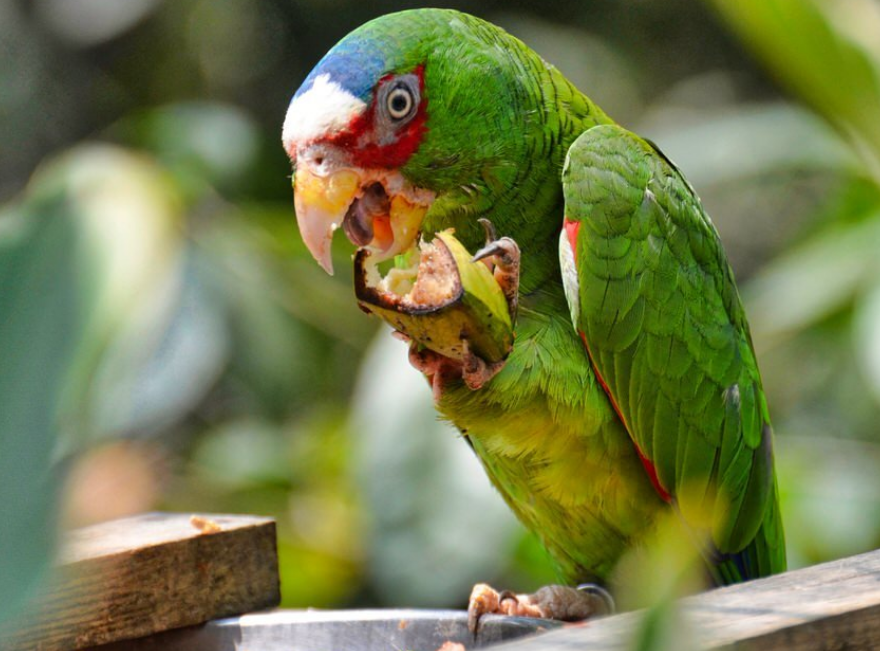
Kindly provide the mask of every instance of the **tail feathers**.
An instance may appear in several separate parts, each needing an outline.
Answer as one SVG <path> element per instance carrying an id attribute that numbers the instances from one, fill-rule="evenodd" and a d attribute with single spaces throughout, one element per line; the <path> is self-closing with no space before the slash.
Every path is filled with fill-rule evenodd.
<path id="1" fill-rule="evenodd" d="M 754 539 L 740 552 L 719 555 L 710 566 L 710 574 L 717 585 L 728 585 L 785 571 L 786 565 L 784 534 L 778 502 L 778 490 L 774 484 L 773 490 L 763 522 Z"/>

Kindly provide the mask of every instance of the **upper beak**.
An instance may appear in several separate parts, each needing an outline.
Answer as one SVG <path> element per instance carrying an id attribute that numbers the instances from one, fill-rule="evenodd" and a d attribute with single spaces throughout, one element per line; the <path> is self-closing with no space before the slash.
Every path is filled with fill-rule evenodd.
<path id="1" fill-rule="evenodd" d="M 355 199 L 360 188 L 360 177 L 356 172 L 347 169 L 339 170 L 323 177 L 314 174 L 308 166 L 299 165 L 294 176 L 294 197 L 297 222 L 305 244 L 316 260 L 328 274 L 333 274 L 331 247 L 333 233 L 342 223 L 349 207 Z"/>
<path id="2" fill-rule="evenodd" d="M 344 224 L 346 233 L 354 244 L 365 247 L 371 251 L 375 262 L 386 260 L 410 248 L 415 242 L 422 221 L 430 202 L 414 202 L 399 192 L 394 193 L 389 190 L 388 185 L 398 188 L 402 185 L 399 173 L 367 171 L 353 168 L 342 168 L 326 173 L 316 173 L 309 163 L 299 162 L 294 177 L 294 194 L 297 222 L 305 244 L 316 260 L 329 274 L 333 273 L 331 246 L 333 232 Z M 395 176 L 395 182 L 388 181 Z"/>

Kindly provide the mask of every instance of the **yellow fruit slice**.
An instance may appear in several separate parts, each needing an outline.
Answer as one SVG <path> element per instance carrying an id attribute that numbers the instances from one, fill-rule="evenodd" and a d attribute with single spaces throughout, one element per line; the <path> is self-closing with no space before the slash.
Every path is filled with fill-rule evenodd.
<path id="1" fill-rule="evenodd" d="M 462 360 L 464 356 L 463 341 L 468 340 L 471 351 L 490 364 L 506 359 L 513 345 L 513 325 L 507 302 L 500 287 L 485 264 L 471 261 L 472 256 L 454 236 L 452 229 L 437 233 L 432 242 L 420 242 L 417 268 L 393 269 L 383 279 L 370 259 L 370 251 L 361 248 L 354 259 L 355 291 L 360 307 L 376 315 L 423 346 L 452 359 Z"/>

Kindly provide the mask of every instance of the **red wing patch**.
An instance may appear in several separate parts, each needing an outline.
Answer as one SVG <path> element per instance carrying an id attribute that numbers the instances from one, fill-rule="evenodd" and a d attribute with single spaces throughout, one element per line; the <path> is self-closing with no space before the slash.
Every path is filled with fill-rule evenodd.
<path id="1" fill-rule="evenodd" d="M 571 247 L 574 261 L 577 265 L 577 240 L 579 229 L 582 223 L 578 221 L 573 221 L 565 217 L 563 224 Z"/>

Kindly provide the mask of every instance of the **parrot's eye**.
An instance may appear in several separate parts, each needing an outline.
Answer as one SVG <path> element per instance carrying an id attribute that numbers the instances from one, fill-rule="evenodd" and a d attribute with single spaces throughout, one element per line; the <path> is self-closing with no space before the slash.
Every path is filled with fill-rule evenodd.
<path id="1" fill-rule="evenodd" d="M 386 84 L 382 90 L 383 95 L 381 99 L 390 122 L 396 125 L 409 119 L 415 114 L 419 99 L 419 91 L 418 78 L 414 75 L 404 75 L 395 79 L 392 83 Z"/>
<path id="2" fill-rule="evenodd" d="M 404 118 L 411 110 L 413 103 L 413 99 L 407 88 L 396 88 L 389 94 L 387 102 L 389 114 L 393 118 L 398 120 Z"/>

